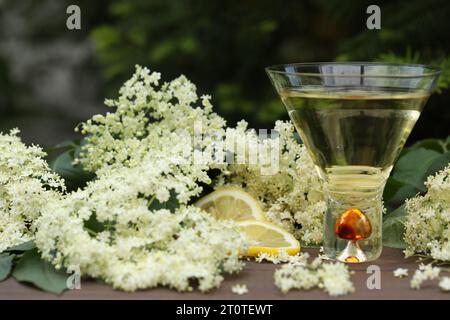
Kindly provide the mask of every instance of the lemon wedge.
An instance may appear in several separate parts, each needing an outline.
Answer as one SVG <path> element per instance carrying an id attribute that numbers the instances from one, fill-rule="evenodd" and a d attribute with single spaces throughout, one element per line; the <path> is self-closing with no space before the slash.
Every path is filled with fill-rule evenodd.
<path id="1" fill-rule="evenodd" d="M 274 256 L 278 255 L 283 251 L 290 255 L 296 255 L 300 250 L 300 243 L 293 235 L 281 228 L 271 223 L 261 221 L 249 220 L 247 221 L 242 221 L 237 223 L 240 231 L 246 238 L 249 244 L 248 253 L 247 251 L 246 256 L 250 256 L 252 257 L 257 256 L 261 253 L 265 253 Z"/>
<path id="2" fill-rule="evenodd" d="M 250 194 L 239 188 L 233 187 L 223 187 L 203 197 L 195 203 L 196 206 L 208 212 L 217 219 L 224 220 L 242 221 L 247 220 L 255 220 L 264 221 L 266 220 L 264 212 L 258 200 L 254 199 Z"/>
<path id="3" fill-rule="evenodd" d="M 242 189 L 234 187 L 225 187 L 217 190 L 205 196 L 196 202 L 195 205 L 208 212 L 217 219 L 236 221 L 239 230 L 247 240 L 249 245 L 248 252 L 244 255 L 254 257 L 261 253 L 265 253 L 274 256 L 284 252 L 290 255 L 296 255 L 300 250 L 300 244 L 296 238 L 291 234 L 283 229 L 267 221 L 263 210 L 258 201 Z"/>

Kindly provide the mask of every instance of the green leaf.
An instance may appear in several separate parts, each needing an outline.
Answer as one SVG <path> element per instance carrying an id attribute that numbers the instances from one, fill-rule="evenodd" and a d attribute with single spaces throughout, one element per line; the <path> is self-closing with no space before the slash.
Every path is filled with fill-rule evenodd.
<path id="1" fill-rule="evenodd" d="M 436 139 L 426 139 L 416 143 L 409 148 L 405 148 L 402 152 L 400 158 L 395 166 L 391 176 L 387 181 L 384 191 L 383 198 L 388 212 L 392 211 L 399 207 L 406 199 L 414 196 L 418 193 L 424 193 L 426 189 L 424 184 L 428 176 L 432 175 L 446 167 L 450 161 L 450 151 L 447 151 L 448 142 Z M 450 141 L 450 137 L 446 140 Z"/>
<path id="2" fill-rule="evenodd" d="M 390 212 L 396 209 L 403 204 L 405 200 L 414 196 L 421 191 L 414 186 L 398 181 L 395 177 L 390 177 L 387 181 L 383 194 L 384 204 L 388 212 Z"/>
<path id="3" fill-rule="evenodd" d="M 402 157 L 398 161 L 393 172 L 393 177 L 398 181 L 405 184 L 414 186 L 415 187 L 422 192 L 427 191 L 423 183 L 427 177 L 428 169 L 434 161 L 442 155 L 439 152 L 432 150 L 421 148 L 417 148 L 419 149 L 414 149 L 408 152 Z"/>
<path id="4" fill-rule="evenodd" d="M 383 195 L 383 199 L 386 201 L 389 199 L 393 198 L 397 194 L 400 189 L 406 185 L 405 183 L 401 182 L 393 177 L 390 177 L 387 181 L 387 182 L 384 189 Z"/>
<path id="5" fill-rule="evenodd" d="M 0 254 L 0 281 L 2 281 L 8 277 L 12 268 L 12 263 L 15 255 L 11 254 Z"/>
<path id="6" fill-rule="evenodd" d="M 442 140 L 436 139 L 425 139 L 420 141 L 419 141 L 414 144 L 409 148 L 412 149 L 417 149 L 421 148 L 431 150 L 438 151 L 436 152 L 442 153 L 446 151 L 444 148 L 445 148 L 445 144 Z"/>
<path id="7" fill-rule="evenodd" d="M 441 155 L 434 160 L 429 166 L 425 173 L 425 177 L 427 177 L 434 174 L 448 166 L 450 162 L 450 151 Z"/>
<path id="8" fill-rule="evenodd" d="M 34 249 L 36 246 L 34 242 L 32 241 L 28 241 L 23 243 L 22 243 L 18 245 L 8 248 L 6 251 L 10 252 L 15 251 L 19 251 L 23 252 L 24 251 L 28 251 Z"/>
<path id="9" fill-rule="evenodd" d="M 50 155 L 56 153 L 61 153 L 70 149 L 76 148 L 80 143 L 80 140 L 76 139 L 78 140 L 66 140 L 51 147 L 49 147 L 45 148 L 45 151 Z"/>
<path id="10" fill-rule="evenodd" d="M 434 139 L 427 139 L 418 142 L 404 152 L 398 161 L 393 171 L 392 175 L 388 180 L 383 195 L 386 207 L 390 213 L 385 215 L 383 223 L 383 242 L 385 246 L 396 248 L 405 248 L 405 244 L 403 240 L 404 228 L 404 223 L 406 219 L 405 200 L 414 196 L 418 193 L 426 192 L 426 188 L 424 184 L 428 176 L 432 175 L 446 167 L 450 161 L 450 151 L 446 151 L 447 147 L 446 142 Z"/>
<path id="11" fill-rule="evenodd" d="M 387 247 L 405 249 L 406 245 L 403 238 L 405 230 L 404 228 L 404 224 L 406 220 L 407 212 L 404 205 L 390 213 L 384 216 L 382 229 L 383 231 L 383 245 Z"/>
<path id="12" fill-rule="evenodd" d="M 61 293 L 67 288 L 66 283 L 68 276 L 67 274 L 60 270 L 56 270 L 49 262 L 42 260 L 36 249 L 30 251 L 26 251 L 19 261 L 12 274 L 17 281 L 30 283 L 43 290 L 57 294 Z"/>
<path id="13" fill-rule="evenodd" d="M 93 173 L 83 170 L 82 166 L 73 164 L 74 160 L 78 155 L 80 151 L 80 144 L 74 141 L 69 150 L 65 151 L 50 163 L 50 166 L 54 172 L 58 173 L 65 181 L 66 186 L 69 191 L 84 187 L 88 181 L 92 180 L 95 176 Z M 65 147 L 67 144 L 65 142 Z"/>

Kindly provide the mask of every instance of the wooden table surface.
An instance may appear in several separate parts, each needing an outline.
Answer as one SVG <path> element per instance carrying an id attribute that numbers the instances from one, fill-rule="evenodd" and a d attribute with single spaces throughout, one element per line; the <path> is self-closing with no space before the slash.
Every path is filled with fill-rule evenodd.
<path id="1" fill-rule="evenodd" d="M 244 271 L 237 275 L 226 276 L 225 280 L 220 288 L 206 294 L 197 292 L 181 293 L 164 288 L 159 288 L 130 293 L 113 290 L 110 286 L 90 280 L 84 280 L 81 284 L 81 290 L 68 290 L 59 296 L 44 292 L 34 288 L 17 282 L 12 277 L 0 283 L 0 299 L 130 299 L 148 299 L 152 300 L 163 299 L 167 300 L 188 299 L 301 299 L 331 299 L 328 295 L 320 290 L 302 291 L 292 291 L 285 295 L 280 292 L 274 285 L 273 276 L 274 270 L 280 266 L 269 263 L 263 263 L 247 262 Z M 414 290 L 409 287 L 409 281 L 417 265 L 415 258 L 405 259 L 401 250 L 385 248 L 379 260 L 370 263 L 351 265 L 351 269 L 355 271 L 352 277 L 356 291 L 352 294 L 340 297 L 337 299 L 450 299 L 450 294 L 440 291 L 436 281 L 427 281 L 421 290 Z M 371 274 L 367 274 L 367 267 L 372 264 L 377 265 L 381 268 L 381 290 L 369 290 L 366 285 L 367 279 Z M 240 296 L 231 293 L 231 287 L 236 284 L 247 284 L 250 293 Z M 409 276 L 403 279 L 395 278 L 392 271 L 399 267 L 409 268 Z M 305 249 L 313 256 L 317 255 L 317 250 L 311 249 Z"/>

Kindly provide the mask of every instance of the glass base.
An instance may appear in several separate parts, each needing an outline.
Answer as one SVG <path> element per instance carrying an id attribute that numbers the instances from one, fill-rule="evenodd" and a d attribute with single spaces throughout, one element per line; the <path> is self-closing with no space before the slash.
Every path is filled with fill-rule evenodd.
<path id="1" fill-rule="evenodd" d="M 337 260 L 349 263 L 356 263 L 363 262 L 367 261 L 367 258 L 365 254 L 361 249 L 356 241 L 349 241 L 345 249 L 341 252 L 339 256 L 337 256 Z"/>
<path id="2" fill-rule="evenodd" d="M 346 195 L 345 197 L 341 198 L 327 194 L 327 209 L 324 226 L 324 253 L 328 258 L 348 263 L 360 263 L 374 260 L 378 258 L 382 251 L 382 208 L 381 194 L 377 194 L 350 196 Z"/>
<path id="3" fill-rule="evenodd" d="M 332 248 L 328 248 L 324 247 L 324 254 L 328 259 L 333 260 L 339 261 L 347 263 L 362 263 L 376 260 L 380 257 L 382 250 L 382 246 L 377 250 L 371 250 L 370 254 L 366 255 L 366 253 L 360 248 L 358 244 L 354 245 L 352 242 L 348 242 L 347 247 L 343 250 L 339 251 Z"/>

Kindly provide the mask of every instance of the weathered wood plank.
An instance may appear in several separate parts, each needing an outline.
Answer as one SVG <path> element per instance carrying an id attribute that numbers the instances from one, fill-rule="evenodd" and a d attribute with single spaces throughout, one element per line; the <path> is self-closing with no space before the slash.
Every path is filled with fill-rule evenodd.
<path id="1" fill-rule="evenodd" d="M 284 296 L 275 286 L 273 280 L 273 271 L 280 266 L 267 263 L 260 264 L 249 261 L 244 271 L 237 275 L 227 276 L 220 289 L 204 294 L 198 292 L 180 293 L 164 288 L 160 288 L 130 293 L 113 290 L 110 286 L 90 280 L 82 281 L 82 289 L 67 291 L 60 296 L 56 296 L 17 282 L 12 278 L 0 283 L 0 299 L 166 299 L 170 300 L 183 299 L 329 299 L 328 295 L 318 290 L 307 291 L 293 291 Z M 371 263 L 354 265 L 350 268 L 356 272 L 352 277 L 357 292 L 338 299 L 450 299 L 450 293 L 445 293 L 439 290 L 437 282 L 427 282 L 421 290 L 414 290 L 409 287 L 409 280 L 417 266 L 415 258 L 405 259 L 401 250 L 385 248 L 380 259 Z M 381 269 L 381 290 L 369 290 L 366 285 L 367 278 L 371 275 L 366 272 L 369 264 L 378 265 Z M 231 287 L 236 283 L 248 285 L 249 293 L 242 296 L 237 296 L 231 292 Z M 400 279 L 393 277 L 393 270 L 399 267 L 409 268 L 409 278 Z M 317 255 L 317 250 L 307 249 L 313 255 Z"/>

